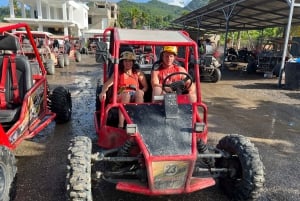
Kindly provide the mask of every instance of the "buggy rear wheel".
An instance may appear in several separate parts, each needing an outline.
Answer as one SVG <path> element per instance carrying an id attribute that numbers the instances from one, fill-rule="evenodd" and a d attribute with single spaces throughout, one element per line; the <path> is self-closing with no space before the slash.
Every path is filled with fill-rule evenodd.
<path id="1" fill-rule="evenodd" d="M 211 80 L 214 84 L 215 83 L 221 80 L 221 72 L 219 68 L 215 68 L 211 76 Z"/>
<path id="2" fill-rule="evenodd" d="M 50 96 L 50 108 L 52 112 L 56 113 L 56 116 L 55 121 L 58 123 L 63 123 L 69 121 L 71 117 L 72 109 L 72 104 L 71 95 L 69 91 L 65 88 L 61 86 L 55 88 Z"/>
<path id="3" fill-rule="evenodd" d="M 230 135 L 226 136 L 219 141 L 217 148 L 229 154 L 230 156 L 226 158 L 221 158 L 216 160 L 216 168 L 227 168 L 230 170 L 228 172 L 220 176 L 219 181 L 220 186 L 225 192 L 228 196 L 234 200 L 243 200 L 254 199 L 258 198 L 260 194 L 263 189 L 264 181 L 264 167 L 258 152 L 258 150 L 246 137 L 239 135 Z"/>
<path id="4" fill-rule="evenodd" d="M 6 147 L 0 146 L 0 200 L 3 201 L 9 201 L 11 196 L 12 187 L 17 170 L 15 158 L 14 156 Z"/>
<path id="5" fill-rule="evenodd" d="M 64 59 L 64 66 L 69 66 L 70 64 L 69 55 L 67 54 L 65 54 L 63 55 Z"/>
<path id="6" fill-rule="evenodd" d="M 249 62 L 247 65 L 246 70 L 248 74 L 252 74 L 256 73 L 257 67 L 256 68 L 256 63 L 254 62 Z"/>
<path id="7" fill-rule="evenodd" d="M 58 63 L 59 67 L 64 68 L 65 64 L 64 63 L 64 56 L 62 55 L 58 55 L 58 59 L 57 57 L 58 61 Z"/>
<path id="8" fill-rule="evenodd" d="M 77 62 L 81 62 L 81 53 L 78 51 L 76 51 L 75 54 L 75 61 Z"/>
<path id="9" fill-rule="evenodd" d="M 277 77 L 279 77 L 281 66 L 281 64 L 276 64 L 272 71 L 273 71 L 273 74 Z"/>
<path id="10" fill-rule="evenodd" d="M 71 140 L 68 157 L 67 175 L 66 179 L 67 201 L 75 201 L 79 200 L 86 201 L 93 201 L 92 195 L 91 174 L 91 164 L 92 144 L 91 139 L 85 136 L 77 136 Z"/>
<path id="11" fill-rule="evenodd" d="M 52 75 L 56 74 L 55 73 L 55 68 L 53 60 L 49 59 L 47 60 L 46 61 L 46 68 L 47 74 Z"/>
<path id="12" fill-rule="evenodd" d="M 95 110 L 98 111 L 100 110 L 101 103 L 99 98 L 99 94 L 101 93 L 103 85 L 101 85 L 97 84 L 96 93 L 95 106 Z"/>

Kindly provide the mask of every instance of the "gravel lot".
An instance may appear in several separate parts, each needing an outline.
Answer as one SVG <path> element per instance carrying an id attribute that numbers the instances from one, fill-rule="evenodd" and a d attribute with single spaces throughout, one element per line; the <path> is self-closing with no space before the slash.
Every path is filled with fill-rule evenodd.
<path id="1" fill-rule="evenodd" d="M 299 149 L 300 141 L 300 92 L 277 88 L 277 78 L 267 79 L 261 75 L 249 75 L 240 71 L 233 71 L 223 70 L 222 79 L 219 83 L 201 83 L 203 101 L 207 104 L 209 113 L 209 143 L 215 146 L 221 137 L 227 134 L 237 133 L 247 136 L 257 146 L 262 157 L 265 168 L 266 176 L 265 190 L 260 200 L 273 201 L 300 201 L 300 176 L 299 172 L 300 166 Z M 63 68 L 56 68 L 56 74 L 47 77 L 51 89 L 58 85 L 65 85 L 72 92 L 73 110 L 73 116 L 71 122 L 64 124 L 51 123 L 48 128 L 32 139 L 24 141 L 14 152 L 17 158 L 18 174 L 16 190 L 14 201 L 65 201 L 65 184 L 67 153 L 69 141 L 74 135 L 87 135 L 96 141 L 93 119 L 93 113 L 95 106 L 95 95 L 96 83 L 102 71 L 92 55 L 83 55 L 83 59 L 79 64 L 72 61 L 70 66 Z M 155 197 L 150 197 L 115 191 L 112 185 L 102 182 L 94 184 L 94 201 L 131 201 L 135 200 L 152 201 L 211 201 L 215 200 L 222 201 L 228 200 L 216 186 L 201 191 L 186 195 Z"/>

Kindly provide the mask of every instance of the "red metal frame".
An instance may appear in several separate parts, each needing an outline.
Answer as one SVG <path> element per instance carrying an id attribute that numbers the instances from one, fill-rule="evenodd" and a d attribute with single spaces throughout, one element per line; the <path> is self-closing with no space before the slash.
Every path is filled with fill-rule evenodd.
<path id="1" fill-rule="evenodd" d="M 11 32 L 17 29 L 25 28 L 28 38 L 31 44 L 38 63 L 41 71 L 41 75 L 33 75 L 32 78 L 35 81 L 33 86 L 26 94 L 24 98 L 22 103 L 20 117 L 6 132 L 0 123 L 0 145 L 8 147 L 10 149 L 15 149 L 24 139 L 33 137 L 39 133 L 43 129 L 52 122 L 56 115 L 49 110 L 47 106 L 47 92 L 46 71 L 41 59 L 33 37 L 31 33 L 30 29 L 28 25 L 24 23 L 9 25 L 0 27 L 0 34 Z M 41 99 L 38 103 L 34 103 L 33 101 L 37 97 Z"/>
<path id="2" fill-rule="evenodd" d="M 100 105 L 100 111 L 96 111 L 94 115 L 94 120 L 96 132 L 98 135 L 98 144 L 100 147 L 109 149 L 119 147 L 128 139 L 132 138 L 136 141 L 145 160 L 145 164 L 147 168 L 148 180 L 148 186 L 144 186 L 139 184 L 124 182 L 118 182 L 116 188 L 120 190 L 148 195 L 158 195 L 173 194 L 188 193 L 205 188 L 216 184 L 214 178 L 198 178 L 192 177 L 193 168 L 197 158 L 197 139 L 202 139 L 206 144 L 208 131 L 207 124 L 207 107 L 202 101 L 201 97 L 199 65 L 196 61 L 194 68 L 197 97 L 197 101 L 192 104 L 192 123 L 194 126 L 196 122 L 202 122 L 206 125 L 203 131 L 198 133 L 193 130 L 192 137 L 192 153 L 189 155 L 180 155 L 163 157 L 150 155 L 141 138 L 141 136 L 138 132 L 129 136 L 124 129 L 115 128 L 107 125 L 106 124 L 108 113 L 112 108 L 118 108 L 123 114 L 128 125 L 134 123 L 128 114 L 123 104 L 117 102 L 117 84 L 113 84 L 113 93 L 112 100 L 107 106 L 103 100 Z M 165 161 L 185 161 L 188 165 L 189 163 L 184 187 L 176 189 L 158 190 L 154 187 L 153 162 L 163 162 Z M 121 44 L 140 45 L 151 45 L 153 48 L 153 43 L 150 41 L 133 41 L 121 40 L 119 33 L 117 28 L 109 28 L 104 31 L 103 36 L 105 42 L 109 32 L 113 32 L 113 41 L 109 41 L 114 44 L 109 47 L 113 47 L 110 53 L 114 62 L 114 74 L 118 75 L 119 52 L 120 46 Z M 185 46 L 186 48 L 185 58 L 188 58 L 190 52 L 189 48 L 193 48 L 195 58 L 198 58 L 198 51 L 196 42 L 191 40 L 187 32 L 181 31 L 181 36 L 187 39 L 188 42 L 156 42 L 156 45 L 162 46 L 166 45 L 175 46 Z M 185 104 L 189 103 L 187 95 L 178 95 L 177 99 L 178 104 Z M 104 64 L 103 69 L 103 80 L 106 81 L 108 79 L 107 70 L 108 65 Z M 184 66 L 188 73 L 188 60 L 183 58 L 178 59 L 185 64 Z M 114 77 L 114 83 L 118 83 L 118 76 Z M 155 103 L 141 103 L 144 104 L 157 104 Z M 202 109 L 202 113 L 198 111 Z"/>

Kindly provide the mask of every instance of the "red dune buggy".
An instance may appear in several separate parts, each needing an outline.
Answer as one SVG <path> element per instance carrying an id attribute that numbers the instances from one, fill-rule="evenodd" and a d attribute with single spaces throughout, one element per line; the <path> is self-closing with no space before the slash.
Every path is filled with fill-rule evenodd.
<path id="1" fill-rule="evenodd" d="M 31 138 L 35 136 L 54 120 L 61 123 L 70 121 L 72 109 L 71 96 L 68 90 L 60 86 L 56 88 L 51 92 L 48 86 L 46 76 L 46 71 L 32 35 L 27 24 L 13 24 L 15 25 L 0 26 L 0 200 L 6 201 L 10 200 L 10 194 L 17 170 L 15 157 L 12 152 L 24 139 Z M 36 61 L 29 60 L 27 56 L 21 51 L 20 47 L 19 38 L 14 35 L 12 31 L 17 29 L 25 29 L 30 43 L 36 56 Z"/>
<path id="2" fill-rule="evenodd" d="M 264 180 L 264 167 L 257 148 L 247 138 L 237 134 L 228 135 L 222 138 L 215 147 L 208 145 L 208 136 L 207 107 L 202 101 L 201 97 L 199 67 L 200 61 L 198 54 L 197 45 L 185 31 L 146 30 L 138 30 L 109 28 L 104 31 L 104 43 L 97 43 L 96 61 L 103 65 L 103 83 L 114 72 L 114 85 L 107 91 L 106 100 L 99 101 L 99 95 L 102 85 L 98 86 L 96 92 L 96 108 L 94 119 L 100 150 L 93 152 L 91 138 L 84 136 L 78 136 L 72 139 L 69 150 L 68 162 L 67 189 L 68 200 L 84 200 L 89 201 L 93 200 L 91 181 L 93 174 L 93 179 L 101 179 L 115 184 L 117 190 L 124 191 L 152 196 L 191 193 L 214 185 L 218 182 L 232 200 L 245 200 L 258 197 L 263 188 Z M 154 97 L 156 101 L 152 102 L 152 92 L 151 87 L 145 94 L 143 103 L 131 103 L 125 104 L 117 102 L 117 88 L 120 53 L 124 50 L 129 50 L 138 45 L 151 46 L 154 54 L 159 60 L 161 48 L 165 46 L 177 46 L 179 50 L 177 58 L 178 65 L 182 65 L 186 72 L 190 72 L 189 68 L 193 68 L 194 78 L 187 73 L 185 79 L 166 85 L 164 80 L 163 86 L 171 87 L 174 92 Z M 184 82 L 194 81 L 197 93 L 197 102 L 190 103 Z M 156 67 L 156 62 L 152 64 L 135 64 L 137 68 L 144 72 L 150 84 L 150 71 Z M 118 128 L 118 111 L 121 111 L 125 118 L 126 124 L 125 128 Z M 108 51 L 105 41 L 108 34 L 110 38 L 110 46 Z M 168 76 L 177 76 L 176 72 Z M 194 57 L 194 61 L 189 60 Z M 193 52 L 194 56 L 189 55 Z"/>
<path id="3" fill-rule="evenodd" d="M 38 31 L 31 31 L 32 37 L 33 37 L 40 56 L 45 67 L 47 74 L 51 75 L 55 74 L 55 67 L 57 64 L 57 60 L 55 55 L 53 54 L 49 45 L 51 40 L 52 34 L 48 32 Z M 33 47 L 30 42 L 27 35 L 27 32 L 22 30 L 23 31 L 16 31 L 12 33 L 17 36 L 19 38 L 20 44 L 20 49 L 23 54 L 31 61 L 35 60 L 36 61 L 37 59 Z"/>
<path id="4" fill-rule="evenodd" d="M 79 50 L 74 44 L 75 41 L 79 41 L 75 39 L 77 38 L 66 36 L 56 35 L 52 35 L 51 38 L 51 51 L 54 56 L 57 65 L 62 68 L 70 65 L 70 59 L 76 61 L 76 62 L 80 62 L 81 60 L 81 55 Z M 77 46 L 80 44 L 76 44 Z"/>

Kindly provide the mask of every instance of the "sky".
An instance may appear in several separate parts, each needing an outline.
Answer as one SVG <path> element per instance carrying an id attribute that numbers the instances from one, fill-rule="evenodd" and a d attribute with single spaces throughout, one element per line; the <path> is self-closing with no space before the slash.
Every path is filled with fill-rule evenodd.
<path id="1" fill-rule="evenodd" d="M 9 0 L 0 0 L 0 6 L 8 6 L 8 4 Z"/>
<path id="2" fill-rule="evenodd" d="M 182 7 L 188 4 L 191 0 L 159 0 L 162 2 L 167 3 L 173 5 L 181 6 Z M 0 0 L 0 6 L 8 6 L 8 4 L 9 0 Z M 148 0 L 133 0 L 131 1 L 143 3 L 150 1 Z M 112 0 L 112 2 L 117 2 L 120 0 Z"/>

